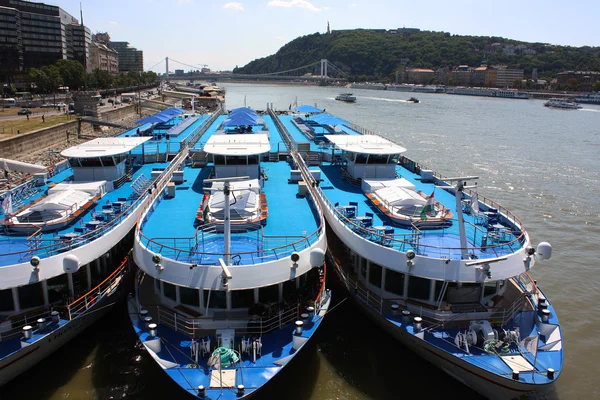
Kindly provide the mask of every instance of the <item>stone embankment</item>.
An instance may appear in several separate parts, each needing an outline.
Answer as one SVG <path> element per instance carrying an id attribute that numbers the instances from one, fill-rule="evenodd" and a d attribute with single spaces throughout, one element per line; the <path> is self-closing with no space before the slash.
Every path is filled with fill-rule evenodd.
<path id="1" fill-rule="evenodd" d="M 65 158 L 59 154 L 62 150 L 97 137 L 107 137 L 116 136 L 125 130 L 121 128 L 114 128 L 104 127 L 94 129 L 89 123 L 81 123 L 81 136 L 77 138 L 77 119 L 63 124 L 5 139 L 0 141 L 0 158 L 7 158 L 52 167 Z M 140 117 L 136 111 L 136 107 L 132 105 L 119 108 L 102 113 L 101 121 L 117 123 L 126 126 L 132 126 Z M 7 183 L 3 178 L 4 183 L 14 184 L 21 181 L 25 178 L 25 174 L 10 170 Z M 143 116 L 154 114 L 156 110 L 147 109 L 142 111 Z"/>

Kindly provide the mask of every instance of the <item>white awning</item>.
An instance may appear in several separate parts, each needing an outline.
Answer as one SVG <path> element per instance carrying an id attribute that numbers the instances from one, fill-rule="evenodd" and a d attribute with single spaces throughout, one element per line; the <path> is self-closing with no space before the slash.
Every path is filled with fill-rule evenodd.
<path id="1" fill-rule="evenodd" d="M 48 195 L 63 191 L 74 190 L 78 191 L 85 192 L 93 196 L 97 195 L 102 196 L 106 191 L 106 181 L 96 181 L 92 182 L 63 183 L 57 184 L 48 190 Z"/>
<path id="2" fill-rule="evenodd" d="M 390 154 L 399 154 L 405 152 L 405 148 L 377 135 L 325 135 L 324 137 L 336 145 L 339 149 L 350 152 L 369 154 L 387 155 Z"/>
<path id="3" fill-rule="evenodd" d="M 378 189 L 385 187 L 399 187 L 409 189 L 414 191 L 417 187 L 405 178 L 399 178 L 397 179 L 390 179 L 378 180 L 362 179 L 362 190 L 372 192 Z"/>
<path id="4" fill-rule="evenodd" d="M 267 134 L 259 133 L 249 134 L 232 134 L 214 135 L 208 140 L 203 149 L 206 153 L 220 155 L 254 155 L 269 152 L 271 147 L 269 142 L 269 138 Z"/>
<path id="5" fill-rule="evenodd" d="M 106 138 L 98 138 L 64 150 L 60 153 L 65 157 L 74 158 L 90 158 L 112 156 L 127 153 L 136 147 L 153 138 L 150 137 L 110 137 Z"/>
<path id="6" fill-rule="evenodd" d="M 70 210 L 74 211 L 80 208 L 93 197 L 88 193 L 75 190 L 66 190 L 50 194 L 44 199 L 25 210 L 24 213 L 36 211 L 66 211 Z"/>
<path id="7" fill-rule="evenodd" d="M 249 213 L 255 212 L 258 208 L 260 188 L 260 184 L 258 178 L 249 180 L 230 182 L 230 186 L 232 190 L 232 194 L 229 198 L 230 206 L 231 209 L 240 211 L 244 210 Z M 209 203 L 209 209 L 211 213 L 213 213 L 224 209 L 225 205 L 225 201 L 223 191 L 212 191 Z M 212 189 L 223 188 L 223 182 L 214 182 L 211 187 Z"/>
<path id="8" fill-rule="evenodd" d="M 412 190 L 394 186 L 390 187 L 386 187 L 379 189 L 374 192 L 377 196 L 391 206 L 399 207 L 418 206 L 424 206 L 426 203 L 426 199 L 413 190 Z"/>

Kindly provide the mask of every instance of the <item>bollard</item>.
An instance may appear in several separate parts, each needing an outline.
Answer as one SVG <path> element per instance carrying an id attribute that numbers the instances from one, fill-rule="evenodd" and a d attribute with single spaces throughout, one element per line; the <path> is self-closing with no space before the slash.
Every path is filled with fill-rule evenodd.
<path id="1" fill-rule="evenodd" d="M 413 327 L 415 332 L 419 332 L 421 330 L 422 322 L 422 318 L 420 317 L 414 317 L 414 322 Z"/>

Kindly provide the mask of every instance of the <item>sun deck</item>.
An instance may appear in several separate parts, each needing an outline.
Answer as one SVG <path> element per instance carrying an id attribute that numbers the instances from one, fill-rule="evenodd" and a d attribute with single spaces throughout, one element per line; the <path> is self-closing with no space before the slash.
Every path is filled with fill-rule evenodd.
<path id="1" fill-rule="evenodd" d="M 104 195 L 82 213 L 74 217 L 68 225 L 58 230 L 46 232 L 31 236 L 10 234 L 4 231 L 0 232 L 0 267 L 15 264 L 26 261 L 33 255 L 41 257 L 48 257 L 68 248 L 73 248 L 82 245 L 97 236 L 85 235 L 86 240 L 78 240 L 78 236 L 84 236 L 80 230 L 89 231 L 97 230 L 102 235 L 104 223 L 126 216 L 131 211 L 129 207 L 138 196 L 129 182 L 127 182 L 118 188 Z M 48 179 L 47 184 L 39 187 L 32 187 L 30 195 L 22 200 L 19 205 L 13 205 L 14 210 L 20 208 L 41 198 L 51 186 L 68 180 L 73 174 L 72 169 L 67 169 Z M 169 163 L 155 163 L 141 166 L 132 174 L 132 183 L 142 175 L 149 180 L 152 178 L 151 173 L 155 168 L 165 168 Z M 109 212 L 102 207 L 116 203 L 122 203 L 125 198 L 124 213 Z M 93 222 L 94 214 L 105 215 L 105 222 Z M 97 228 L 93 229 L 89 223 L 96 224 Z"/>
<path id="2" fill-rule="evenodd" d="M 174 198 L 164 197 L 149 216 L 144 221 L 142 227 L 143 243 L 155 251 L 159 250 L 163 256 L 189 261 L 191 256 L 197 263 L 218 263 L 218 255 L 223 252 L 224 236 L 220 233 L 206 233 L 197 222 L 196 216 L 204 195 L 204 180 L 210 176 L 213 166 L 209 165 L 202 168 L 184 168 L 185 182 L 176 186 Z M 291 244 L 296 241 L 300 241 L 317 230 L 319 217 L 307 198 L 297 196 L 298 185 L 288 183 L 291 169 L 287 162 L 262 162 L 261 166 L 268 178 L 265 182 L 262 191 L 266 196 L 269 209 L 269 215 L 264 226 L 256 231 L 232 234 L 232 253 L 255 252 Z M 242 257 L 241 264 L 251 264 L 259 260 L 255 257 Z M 200 253 L 212 253 L 203 257 Z M 294 247 L 289 247 L 289 252 L 294 251 Z"/>
<path id="3" fill-rule="evenodd" d="M 148 154 L 157 153 L 177 153 L 181 147 L 181 143 L 186 141 L 190 135 L 198 129 L 211 116 L 207 114 L 198 114 L 193 118 L 197 118 L 196 121 L 187 126 L 176 134 L 169 134 L 169 128 L 177 128 L 178 124 L 185 123 L 184 117 L 175 117 L 171 120 L 175 123 L 163 126 L 163 130 L 155 127 L 153 131 L 153 139 L 145 143 L 143 150 L 141 146 L 134 149 L 131 154 L 142 154 L 142 151 Z M 147 124 L 134 128 L 121 134 L 120 137 L 129 137 L 137 135 L 137 130 L 147 125 Z"/>
<path id="4" fill-rule="evenodd" d="M 351 202 L 357 204 L 356 217 L 365 216 L 365 213 L 373 214 L 372 227 L 379 227 L 394 233 L 386 233 L 386 237 L 376 234 L 371 235 L 363 234 L 367 239 L 404 251 L 412 249 L 421 255 L 436 257 L 444 256 L 459 260 L 461 256 L 459 231 L 456 219 L 452 221 L 452 225 L 444 227 L 422 231 L 416 236 L 416 231 L 402 227 L 395 226 L 389 218 L 381 212 L 363 192 L 360 186 L 354 185 L 342 177 L 342 171 L 341 166 L 324 163 L 319 167 L 322 172 L 320 188 L 331 204 L 341 206 L 349 206 Z M 496 230 L 502 230 L 503 236 L 499 242 L 493 243 L 492 238 L 499 232 L 488 230 L 487 226 L 482 226 L 480 219 L 465 213 L 464 216 L 468 242 L 471 252 L 479 258 L 497 257 L 513 253 L 520 248 L 521 244 L 507 226 L 498 226 Z M 435 190 L 435 200 L 440 202 L 456 216 L 456 198 L 449 191 L 435 188 L 435 184 L 422 182 L 420 176 L 401 166 L 396 166 L 397 175 L 406 179 L 416 187 L 415 191 L 421 191 L 428 196 Z M 352 219 L 342 219 L 350 228 L 359 231 Z M 482 246 L 482 240 L 489 240 L 488 246 Z"/>

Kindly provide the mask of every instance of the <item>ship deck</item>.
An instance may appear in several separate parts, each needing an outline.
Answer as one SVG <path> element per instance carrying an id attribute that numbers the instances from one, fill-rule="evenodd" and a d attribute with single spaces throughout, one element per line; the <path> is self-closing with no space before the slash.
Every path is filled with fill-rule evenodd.
<path id="1" fill-rule="evenodd" d="M 412 249 L 421 255 L 436 257 L 449 257 L 453 259 L 461 259 L 460 241 L 458 224 L 455 218 L 450 226 L 441 226 L 437 228 L 422 230 L 419 234 L 418 245 L 414 244 L 412 237 L 416 232 L 406 227 L 394 225 L 390 218 L 383 214 L 362 191 L 360 187 L 352 184 L 342 177 L 341 166 L 328 163 L 324 163 L 318 168 L 322 171 L 320 188 L 329 201 L 340 206 L 347 206 L 351 202 L 358 203 L 356 217 L 364 216 L 366 212 L 373 214 L 372 226 L 393 229 L 392 237 L 396 240 L 386 245 L 396 247 L 403 252 Z M 471 252 L 479 258 L 497 257 L 513 253 L 521 247 L 521 243 L 513 240 L 517 238 L 509 231 L 507 226 L 502 226 L 505 233 L 502 242 L 495 243 L 489 242 L 489 247 L 485 249 L 481 246 L 482 236 L 489 234 L 490 239 L 493 236 L 485 225 L 481 225 L 481 221 L 471 215 L 465 213 L 464 215 L 468 246 Z M 415 185 L 417 191 L 421 191 L 427 195 L 431 194 L 435 188 L 435 183 L 422 183 L 420 176 L 398 165 L 396 169 L 398 175 Z M 440 202 L 456 216 L 457 215 L 455 195 L 446 190 L 437 188 L 435 192 L 435 200 Z M 377 242 L 382 240 L 380 235 L 364 236 L 368 239 Z M 344 221 L 352 228 L 351 220 Z"/>
<path id="2" fill-rule="evenodd" d="M 239 398 L 236 388 L 240 383 L 244 385 L 246 395 L 256 390 L 266 383 L 286 365 L 299 351 L 294 350 L 292 346 L 292 340 L 294 329 L 294 324 L 290 323 L 277 330 L 261 336 L 262 351 L 254 363 L 249 355 L 243 354 L 239 363 L 232 367 L 222 367 L 223 374 L 233 373 L 232 387 L 218 387 L 218 380 L 213 377 L 211 386 L 211 376 L 214 372 L 218 378 L 218 371 L 207 365 L 209 354 L 199 357 L 197 365 L 191 357 L 191 349 L 192 341 L 189 337 L 162 324 L 158 324 L 158 335 L 161 341 L 162 349 L 157 355 L 160 360 L 175 364 L 164 370 L 178 385 L 196 397 L 198 386 L 203 385 L 206 389 L 206 398 L 235 399 Z M 322 316 L 314 316 L 311 321 L 305 322 L 302 337 L 308 339 L 314 334 L 322 321 Z M 133 320 L 133 327 L 142 342 L 149 339 L 149 335 L 143 323 L 138 320 Z M 237 352 L 240 343 L 240 337 L 236 337 L 234 346 Z"/>
<path id="3" fill-rule="evenodd" d="M 156 168 L 164 169 L 169 163 L 153 163 L 141 166 L 134 170 L 131 182 L 126 182 L 118 188 L 106 194 L 95 202 L 96 203 L 77 216 L 67 225 L 59 229 L 38 234 L 33 237 L 23 234 L 17 234 L 4 231 L 0 231 L 0 267 L 20 263 L 28 260 L 33 254 L 42 258 L 51 256 L 61 251 L 78 247 L 103 234 L 106 228 L 112 228 L 113 224 L 105 224 L 108 222 L 123 218 L 131 212 L 130 206 L 137 197 L 131 185 L 141 174 L 150 181 L 152 170 Z M 72 177 L 73 171 L 69 168 L 49 178 L 46 185 L 38 187 L 31 188 L 28 196 L 20 199 L 18 204 L 13 203 L 13 210 L 20 209 L 46 195 L 48 188 L 55 184 L 68 181 Z M 118 202 L 121 199 L 127 199 L 125 211 L 118 215 L 103 213 L 102 206 Z M 107 215 L 105 223 L 98 223 L 98 227 L 94 231 L 86 225 L 91 222 L 94 214 Z M 86 230 L 85 234 L 75 232 L 76 228 Z M 90 232 L 98 233 L 91 236 Z"/>
<path id="4" fill-rule="evenodd" d="M 180 149 L 181 143 L 187 140 L 189 136 L 205 122 L 210 116 L 209 114 L 197 114 L 196 116 L 198 119 L 193 123 L 184 129 L 177 135 L 165 135 L 167 129 L 155 129 L 156 133 L 153 139 L 144 144 L 144 152 L 150 154 L 159 153 L 163 154 L 167 152 L 170 153 L 177 153 Z M 122 133 L 119 137 L 125 137 L 136 136 L 137 127 Z M 184 120 L 182 117 L 174 117 L 170 122 L 174 122 L 166 126 L 171 127 Z M 132 154 L 142 154 L 142 146 L 139 146 L 132 150 Z"/>
<path id="5" fill-rule="evenodd" d="M 210 176 L 214 167 L 210 162 L 207 166 L 200 168 L 184 167 L 185 182 L 176 186 L 174 198 L 163 197 L 153 211 L 144 219 L 142 227 L 143 244 L 167 257 L 202 264 L 218 263 L 218 254 L 224 251 L 224 235 L 218 231 L 208 234 L 204 233 L 196 217 L 204 195 L 204 180 Z M 289 182 L 291 167 L 285 160 L 274 162 L 261 162 L 260 166 L 268 178 L 261 190 L 266 196 L 268 207 L 268 216 L 263 227 L 255 231 L 232 233 L 231 247 L 233 253 L 256 253 L 253 255 L 241 256 L 240 264 L 253 264 L 279 258 L 284 254 L 271 253 L 268 257 L 265 252 L 257 258 L 256 252 L 286 246 L 284 251 L 290 253 L 304 248 L 312 240 L 316 240 L 316 235 L 311 235 L 317 230 L 319 217 L 314 206 L 308 198 L 298 196 L 298 184 Z M 287 151 L 280 133 L 271 117 L 264 114 L 264 127 L 268 128 L 271 152 Z M 194 147 L 197 150 L 201 150 L 210 137 L 215 134 L 227 116 L 223 115 L 214 121 Z M 289 246 L 295 242 L 300 242 L 299 247 Z M 309 235 L 312 239 L 303 241 Z"/>

